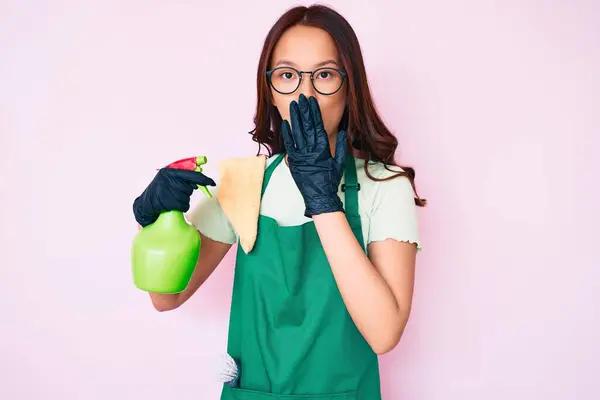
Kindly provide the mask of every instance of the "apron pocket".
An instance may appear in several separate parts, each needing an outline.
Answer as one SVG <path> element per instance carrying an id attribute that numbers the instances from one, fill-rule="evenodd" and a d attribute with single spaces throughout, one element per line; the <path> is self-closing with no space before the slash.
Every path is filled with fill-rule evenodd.
<path id="1" fill-rule="evenodd" d="M 232 388 L 228 386 L 224 386 L 222 400 L 356 400 L 356 391 L 348 392 L 328 394 L 318 395 L 294 395 L 274 394 L 246 389 Z"/>

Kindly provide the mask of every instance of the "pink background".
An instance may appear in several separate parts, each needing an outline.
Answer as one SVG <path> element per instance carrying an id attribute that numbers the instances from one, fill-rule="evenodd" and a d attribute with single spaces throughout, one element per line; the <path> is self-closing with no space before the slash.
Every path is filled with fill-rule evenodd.
<path id="1" fill-rule="evenodd" d="M 262 41 L 272 23 L 292 2 L 274 0 L 201 5 L 201 1 L 1 1 L 0 5 L 0 305 L 0 399 L 218 399 L 212 359 L 225 349 L 234 252 L 190 302 L 176 312 L 156 313 L 145 294 L 133 288 L 129 262 L 130 245 L 136 229 L 130 205 L 160 166 L 175 159 L 198 154 L 209 155 L 208 173 L 216 177 L 216 160 L 256 152 L 248 134 L 255 105 L 255 72 Z M 600 399 L 600 330 L 599 193 L 600 7 L 596 1 L 489 0 L 385 1 L 330 1 L 350 21 L 360 38 L 377 107 L 401 140 L 401 161 L 416 166 L 419 191 L 431 204 L 419 212 L 424 250 L 419 256 L 414 311 L 400 346 L 381 358 L 385 399 L 436 400 L 555 399 Z"/>

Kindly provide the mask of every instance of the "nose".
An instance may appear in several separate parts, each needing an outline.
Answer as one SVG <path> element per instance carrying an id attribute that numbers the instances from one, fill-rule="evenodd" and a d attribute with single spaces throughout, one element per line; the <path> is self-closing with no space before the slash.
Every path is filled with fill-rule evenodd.
<path id="1" fill-rule="evenodd" d="M 301 84 L 297 91 L 297 95 L 303 94 L 308 98 L 309 98 L 316 95 L 316 91 L 315 91 L 311 81 L 310 74 L 304 74 L 302 78 Z"/>

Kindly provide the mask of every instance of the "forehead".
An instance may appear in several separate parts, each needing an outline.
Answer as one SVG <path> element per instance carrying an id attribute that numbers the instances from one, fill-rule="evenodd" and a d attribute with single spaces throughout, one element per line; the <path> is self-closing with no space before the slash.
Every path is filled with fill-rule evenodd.
<path id="1" fill-rule="evenodd" d="M 272 66 L 282 60 L 287 60 L 297 64 L 298 67 L 305 69 L 313 68 L 317 64 L 330 59 L 338 61 L 338 53 L 337 48 L 333 39 L 327 32 L 319 28 L 303 26 L 295 26 L 288 29 L 281 37 L 274 48 L 272 56 Z"/>

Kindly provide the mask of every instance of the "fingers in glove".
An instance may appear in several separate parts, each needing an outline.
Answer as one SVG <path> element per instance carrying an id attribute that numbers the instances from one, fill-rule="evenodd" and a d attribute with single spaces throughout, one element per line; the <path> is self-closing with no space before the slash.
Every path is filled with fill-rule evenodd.
<path id="1" fill-rule="evenodd" d="M 160 197 L 157 198 L 160 203 L 160 209 L 164 211 L 179 210 L 177 211 L 187 212 L 189 208 L 190 197 L 193 191 L 193 187 L 180 181 L 179 186 L 167 186 L 163 192 L 162 190 Z"/>
<path id="2" fill-rule="evenodd" d="M 323 150 L 326 149 L 329 151 L 329 138 L 325 129 L 325 126 L 323 126 L 323 120 L 321 117 L 321 112 L 317 100 L 312 95 L 308 100 L 308 104 L 310 111 L 311 124 L 315 127 L 315 142 L 317 149 Z"/>
<path id="3" fill-rule="evenodd" d="M 290 117 L 291 123 L 292 133 L 297 150 L 304 150 L 306 143 L 303 130 L 302 121 L 301 115 L 298 102 L 292 101 L 290 104 Z"/>
<path id="4" fill-rule="evenodd" d="M 321 114 L 317 99 L 313 96 L 311 96 L 308 100 L 308 102 L 314 126 L 318 128 L 323 128 L 324 126 L 322 118 L 322 114 Z"/>
<path id="5" fill-rule="evenodd" d="M 170 168 L 165 168 L 160 170 L 169 177 L 177 181 L 184 182 L 188 184 L 198 185 L 203 186 L 216 186 L 214 180 L 200 172 L 190 170 L 186 170 Z"/>
<path id="6" fill-rule="evenodd" d="M 334 158 L 339 172 L 344 168 L 347 154 L 347 143 L 346 134 L 344 130 L 338 131 L 336 142 L 335 154 Z"/>
<path id="7" fill-rule="evenodd" d="M 315 141 L 318 148 L 324 148 L 329 145 L 329 140 L 323 122 L 322 117 L 318 103 L 315 97 L 311 96 L 308 100 L 308 103 L 313 126 L 315 127 Z"/>
<path id="8" fill-rule="evenodd" d="M 311 109 L 308 101 L 304 94 L 301 94 L 298 102 L 301 115 L 301 119 L 306 142 L 306 146 L 309 148 L 313 148 L 316 142 L 316 127 L 314 124 L 313 118 L 311 114 Z"/>
<path id="9" fill-rule="evenodd" d="M 290 126 L 288 121 L 283 119 L 281 128 L 281 132 L 283 139 L 285 148 L 288 155 L 292 153 L 295 149 L 295 146 Z"/>
<path id="10" fill-rule="evenodd" d="M 142 227 L 144 227 L 154 222 L 158 218 L 158 213 L 154 212 L 154 208 L 146 204 L 146 208 L 144 205 L 144 193 L 135 199 L 133 203 L 133 213 L 136 220 Z"/>

